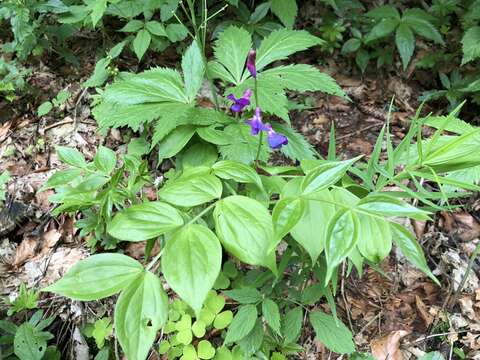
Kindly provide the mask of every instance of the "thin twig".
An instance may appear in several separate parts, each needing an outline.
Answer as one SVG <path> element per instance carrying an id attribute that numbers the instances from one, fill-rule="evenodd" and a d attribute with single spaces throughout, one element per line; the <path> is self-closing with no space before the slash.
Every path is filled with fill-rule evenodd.
<path id="1" fill-rule="evenodd" d="M 344 262 L 342 266 L 342 270 L 341 287 L 341 294 L 344 304 L 350 329 L 354 334 L 354 331 L 350 313 L 350 308 L 347 302 L 347 301 L 345 293 L 345 273 L 346 267 Z"/>
<path id="2" fill-rule="evenodd" d="M 349 133 L 341 136 L 337 137 L 336 141 L 340 140 L 356 135 L 360 134 L 362 132 L 379 126 L 383 126 L 385 124 L 384 123 L 378 123 L 372 124 L 362 128 Z"/>
<path id="3" fill-rule="evenodd" d="M 450 335 L 454 335 L 468 332 L 470 330 L 461 330 L 459 331 L 448 332 L 442 333 L 434 334 L 421 337 L 415 340 L 409 342 L 405 344 L 405 346 L 409 346 L 417 343 L 425 341 L 432 338 Z"/>
<path id="4" fill-rule="evenodd" d="M 45 132 L 50 130 L 53 128 L 67 124 L 71 123 L 75 123 L 75 120 L 73 119 L 67 119 L 60 121 L 45 127 L 44 130 Z M 80 121 L 80 123 L 81 123 L 92 125 L 96 125 L 92 122 L 84 121 Z M 75 128 L 75 125 L 74 126 Z"/>
<path id="5" fill-rule="evenodd" d="M 80 103 L 83 98 L 87 92 L 88 90 L 88 88 L 86 87 L 79 96 L 75 104 L 74 110 L 73 125 L 73 132 L 76 128 L 77 124 L 77 110 Z"/>

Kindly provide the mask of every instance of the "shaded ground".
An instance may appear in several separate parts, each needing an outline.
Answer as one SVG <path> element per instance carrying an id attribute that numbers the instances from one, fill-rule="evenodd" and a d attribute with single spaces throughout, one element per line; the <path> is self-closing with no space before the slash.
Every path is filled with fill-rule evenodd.
<path id="1" fill-rule="evenodd" d="M 7 169 L 13 177 L 7 189 L 14 202 L 20 204 L 11 214 L 0 213 L 0 296 L 14 296 L 20 283 L 25 281 L 29 286 L 42 287 L 59 278 L 70 266 L 90 253 L 84 239 L 80 239 L 74 226 L 75 219 L 64 216 L 53 218 L 48 215 L 52 208 L 47 199 L 49 192 L 35 193 L 45 181 L 60 165 L 52 148 L 56 145 L 76 146 L 90 160 L 98 144 L 105 144 L 116 150 L 121 150 L 122 134 L 116 129 L 103 136 L 98 133 L 89 109 L 91 96 L 79 86 L 89 76 L 93 66 L 92 54 L 84 54 L 81 68 L 37 64 L 29 83 L 37 89 L 38 98 L 23 98 L 15 104 L 0 103 L 0 173 Z M 463 200 L 467 210 L 436 216 L 433 223 L 411 223 L 425 250 L 431 267 L 442 283 L 441 289 L 411 267 L 396 250 L 381 265 L 384 275 L 370 268 L 359 278 L 357 273 L 342 281 L 336 300 L 342 319 L 352 328 L 359 349 L 389 353 L 392 360 L 413 358 L 428 350 L 441 350 L 447 357 L 460 358 L 452 352 L 455 347 L 462 348 L 468 359 L 480 359 L 480 294 L 478 264 L 474 266 L 461 294 L 454 295 L 465 272 L 466 264 L 480 235 L 480 201 L 475 197 Z M 344 157 L 371 153 L 379 131 L 386 120 L 390 99 L 395 95 L 392 132 L 397 140 L 403 137 L 418 104 L 416 100 L 421 89 L 416 83 L 391 74 L 382 74 L 379 78 L 348 76 L 350 67 L 332 64 L 323 70 L 333 75 L 353 101 L 311 93 L 310 109 L 292 112 L 292 124 L 305 135 L 321 154 L 326 154 L 331 123 L 335 124 L 339 154 Z M 112 307 L 108 302 L 80 304 L 42 293 L 41 307 L 49 314 L 61 315 L 54 325 L 58 344 L 73 354 L 83 343 L 77 328 L 89 318 L 100 313 L 112 314 Z M 35 116 L 35 109 L 40 103 L 53 97 L 61 88 L 72 92 L 70 100 L 59 110 L 42 118 Z M 326 359 L 330 355 L 305 328 L 300 343 L 306 347 L 301 359 Z M 138 259 L 142 256 L 141 244 L 127 245 L 126 252 Z M 174 63 L 172 53 L 167 58 L 154 60 L 156 64 Z M 127 59 L 121 67 L 134 70 Z M 316 63 L 313 59 L 303 58 L 303 62 Z M 401 343 L 403 358 L 397 351 Z M 426 112 L 438 110 L 426 108 Z"/>

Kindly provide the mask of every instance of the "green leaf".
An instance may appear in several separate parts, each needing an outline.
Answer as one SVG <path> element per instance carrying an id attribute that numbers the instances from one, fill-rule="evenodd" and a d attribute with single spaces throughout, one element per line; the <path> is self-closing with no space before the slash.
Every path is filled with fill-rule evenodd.
<path id="1" fill-rule="evenodd" d="M 214 47 L 214 53 L 216 58 L 219 62 L 232 77 L 235 84 L 239 84 L 244 70 L 247 56 L 249 51 L 252 46 L 251 36 L 249 32 L 244 29 L 233 26 L 230 26 L 219 35 Z"/>
<path id="2" fill-rule="evenodd" d="M 198 142 L 189 147 L 182 153 L 181 160 L 181 166 L 185 169 L 199 167 L 207 166 L 211 166 L 215 163 L 218 158 L 218 151 L 215 145 L 203 142 Z M 177 167 L 179 162 L 177 157 Z"/>
<path id="3" fill-rule="evenodd" d="M 353 164 L 355 162 L 363 156 L 359 156 L 350 160 L 325 162 L 315 168 L 306 175 L 302 183 L 302 195 L 309 195 L 327 188 L 332 185 L 333 185 L 343 177 L 347 171 Z"/>
<path id="4" fill-rule="evenodd" d="M 215 355 L 215 349 L 209 341 L 205 340 L 201 340 L 198 344 L 197 351 L 198 349 L 198 355 L 199 359 L 212 359 Z"/>
<path id="5" fill-rule="evenodd" d="M 435 27 L 429 20 L 429 14 L 425 12 L 418 9 L 407 9 L 404 14 L 401 21 L 408 25 L 414 32 L 423 37 L 427 39 L 431 40 L 440 45 L 445 45 L 441 35 Z"/>
<path id="6" fill-rule="evenodd" d="M 263 40 L 257 52 L 256 63 L 257 70 L 260 70 L 275 61 L 284 59 L 296 52 L 305 50 L 311 47 L 319 44 L 323 42 L 322 40 L 312 35 L 306 31 L 297 31 L 285 29 L 280 29 L 273 32 Z"/>
<path id="7" fill-rule="evenodd" d="M 412 31 L 409 26 L 404 23 L 401 23 L 396 30 L 395 42 L 401 58 L 404 71 L 406 69 L 415 49 L 415 39 Z"/>
<path id="8" fill-rule="evenodd" d="M 258 137 L 252 136 L 250 132 L 250 126 L 243 124 L 233 124 L 225 127 L 224 135 L 229 138 L 229 144 L 219 146 L 220 152 L 225 159 L 238 161 L 246 164 L 250 164 L 255 160 L 258 148 Z M 268 158 L 268 145 L 263 142 L 260 153 L 259 159 L 265 162 Z"/>
<path id="9" fill-rule="evenodd" d="M 358 237 L 358 219 L 355 213 L 346 209 L 340 209 L 330 221 L 328 226 L 326 238 L 325 251 L 327 262 L 327 273 L 325 279 L 325 286 L 327 286 L 336 267 L 345 259 L 356 244 Z"/>
<path id="10" fill-rule="evenodd" d="M 120 294 L 115 307 L 115 328 L 116 336 L 127 358 L 134 360 L 145 360 L 147 357 L 157 335 L 157 331 L 166 323 L 168 316 L 168 299 L 163 289 L 159 277 L 149 272 L 145 272 L 144 275 L 138 278 L 127 288 Z"/>
<path id="11" fill-rule="evenodd" d="M 357 206 L 357 208 L 369 213 L 380 216 L 391 217 L 399 216 L 404 217 L 409 217 L 418 220 L 429 220 L 428 212 L 417 208 L 395 197 L 384 194 L 372 194 L 362 199 L 361 199 Z"/>
<path id="12" fill-rule="evenodd" d="M 145 25 L 147 30 L 152 34 L 157 36 L 166 37 L 168 36 L 165 29 L 164 25 L 157 21 L 148 21 Z"/>
<path id="13" fill-rule="evenodd" d="M 461 65 L 463 65 L 479 57 L 480 57 L 480 26 L 475 26 L 470 28 L 465 32 L 461 41 L 462 45 L 463 56 Z"/>
<path id="14" fill-rule="evenodd" d="M 383 5 L 381 6 L 377 6 L 372 10 L 370 11 L 365 14 L 366 16 L 371 18 L 380 20 L 385 18 L 400 19 L 400 14 L 396 8 L 390 5 Z"/>
<path id="15" fill-rule="evenodd" d="M 210 201 L 221 197 L 222 191 L 222 183 L 218 178 L 211 174 L 200 171 L 197 168 L 187 172 L 187 171 L 180 177 L 168 182 L 158 193 L 159 197 L 165 201 L 178 206 L 187 207 L 197 206 Z"/>
<path id="16" fill-rule="evenodd" d="M 124 26 L 119 30 L 117 31 L 126 32 L 136 32 L 142 28 L 144 27 L 144 23 L 142 21 L 133 19 L 135 20 L 131 20 Z"/>
<path id="17" fill-rule="evenodd" d="M 264 76 L 267 81 L 272 81 L 271 77 L 278 77 L 283 87 L 290 90 L 302 92 L 309 91 L 320 91 L 329 94 L 344 97 L 346 96 L 342 89 L 333 78 L 329 75 L 320 71 L 311 65 L 303 64 L 292 64 L 294 65 L 280 66 L 262 72 L 260 78 Z"/>
<path id="18" fill-rule="evenodd" d="M 149 32 L 145 29 L 141 29 L 137 34 L 133 41 L 133 48 L 138 60 L 141 60 L 143 56 L 149 47 L 150 45 L 151 40 L 151 36 Z"/>
<path id="19" fill-rule="evenodd" d="M 433 352 L 430 352 L 424 355 L 417 360 L 445 360 L 444 356 L 439 352 L 437 351 Z"/>
<path id="20" fill-rule="evenodd" d="M 168 38 L 171 42 L 175 42 L 180 41 L 186 38 L 188 34 L 188 30 L 183 24 L 171 23 L 167 25 L 166 30 L 166 31 Z"/>
<path id="21" fill-rule="evenodd" d="M 285 316 L 282 319 L 282 333 L 284 340 L 284 344 L 288 344 L 296 342 L 300 334 L 302 328 L 303 320 L 303 309 L 299 306 L 293 308 L 286 312 Z"/>
<path id="22" fill-rule="evenodd" d="M 87 164 L 86 163 L 84 156 L 77 150 L 73 148 L 61 146 L 56 146 L 57 155 L 61 161 L 69 165 L 79 168 L 85 168 Z"/>
<path id="23" fill-rule="evenodd" d="M 131 76 L 123 80 L 117 81 L 113 84 L 107 87 L 103 95 L 104 100 L 109 103 L 118 104 L 122 106 L 148 103 L 173 102 L 187 103 L 188 99 L 184 91 L 184 86 L 180 74 L 175 70 L 163 68 L 156 68 Z"/>
<path id="24" fill-rule="evenodd" d="M 390 34 L 397 28 L 398 24 L 398 20 L 390 18 L 387 18 L 382 20 L 372 28 L 372 30 L 366 35 L 365 40 L 368 43 L 378 39 L 384 38 Z"/>
<path id="25" fill-rule="evenodd" d="M 41 331 L 36 327 L 32 324 L 28 322 L 24 322 L 23 324 L 19 326 L 15 334 L 14 339 L 14 353 L 22 360 L 41 360 L 45 353 L 47 346 L 47 341 L 48 337 L 46 338 L 47 333 Z"/>
<path id="26" fill-rule="evenodd" d="M 358 214 L 359 222 L 357 247 L 360 253 L 368 260 L 375 263 L 378 263 L 390 254 L 392 243 L 392 237 L 389 222 L 363 214 Z"/>
<path id="27" fill-rule="evenodd" d="M 288 198 L 283 198 L 275 204 L 272 213 L 272 217 L 275 231 L 275 235 L 277 239 L 281 239 L 289 233 L 291 229 L 295 227 L 295 226 L 303 216 L 305 211 L 306 205 L 306 200 L 298 197 L 286 197 Z"/>
<path id="28" fill-rule="evenodd" d="M 262 294 L 256 289 L 252 287 L 243 287 L 241 288 L 225 291 L 223 293 L 235 301 L 241 304 L 253 304 L 262 301 Z"/>
<path id="29" fill-rule="evenodd" d="M 195 126 L 189 125 L 182 125 L 184 126 L 179 126 L 163 139 L 159 144 L 159 151 L 158 156 L 160 161 L 164 159 L 172 157 L 179 153 L 193 136 L 196 130 Z"/>
<path id="30" fill-rule="evenodd" d="M 288 138 L 288 143 L 286 146 L 282 146 L 281 150 L 283 154 L 293 160 L 298 160 L 311 159 L 315 158 L 315 151 L 312 145 L 305 139 L 303 135 L 299 133 L 294 129 L 290 126 L 283 124 L 277 123 L 273 123 L 272 126 L 274 130 L 284 135 Z"/>
<path id="31" fill-rule="evenodd" d="M 248 335 L 255 325 L 257 318 L 257 309 L 255 305 L 244 305 L 239 308 L 237 313 L 234 317 L 231 324 L 228 328 L 225 339 L 225 344 L 236 342 Z"/>
<path id="32" fill-rule="evenodd" d="M 348 54 L 356 51 L 360 48 L 361 44 L 361 40 L 356 38 L 351 38 L 344 43 L 341 50 L 342 54 Z"/>
<path id="33" fill-rule="evenodd" d="M 69 297 L 76 300 L 89 301 L 101 299 L 117 293 L 125 288 L 143 273 L 143 268 L 141 264 L 135 260 L 125 255 L 113 253 L 104 253 L 91 256 L 77 263 L 58 281 L 43 290 Z"/>
<path id="34" fill-rule="evenodd" d="M 422 271 L 429 277 L 438 285 L 440 286 L 440 282 L 438 280 L 433 274 L 429 268 L 425 259 L 423 251 L 420 245 L 414 236 L 406 229 L 402 226 L 394 223 L 390 223 L 391 227 L 393 240 L 400 250 L 405 257 L 414 265 Z"/>
<path id="35" fill-rule="evenodd" d="M 61 170 L 54 173 L 47 181 L 38 192 L 42 191 L 59 186 L 65 185 L 74 180 L 79 178 L 81 174 L 81 170 L 77 168 L 68 168 L 70 169 Z"/>
<path id="36" fill-rule="evenodd" d="M 162 259 L 162 271 L 166 280 L 172 289 L 189 305 L 193 308 L 196 313 L 200 311 L 209 291 L 213 286 L 220 272 L 221 266 L 222 252 L 220 243 L 214 233 L 206 227 L 201 225 L 192 224 L 176 232 L 167 242 Z"/>
<path id="37" fill-rule="evenodd" d="M 302 216 L 296 225 L 292 228 L 290 232 L 293 238 L 307 251 L 311 258 L 314 264 L 324 248 L 326 240 L 326 232 L 330 219 L 335 215 L 335 206 L 330 203 L 334 200 L 327 189 L 316 193 L 313 200 L 304 199 L 305 203 L 305 207 Z M 289 182 L 283 189 L 282 197 L 298 196 L 302 179 L 300 177 Z"/>
<path id="38" fill-rule="evenodd" d="M 274 267 L 271 263 L 275 244 L 272 219 L 267 209 L 259 202 L 253 199 L 243 196 L 238 195 L 228 197 L 221 200 L 217 203 L 213 214 L 217 234 L 225 249 L 240 260 L 251 265 L 261 265 L 269 267 L 273 271 Z"/>
<path id="39" fill-rule="evenodd" d="M 95 66 L 94 73 L 81 85 L 86 88 L 91 87 L 98 87 L 103 85 L 107 80 L 110 75 L 107 69 L 111 61 L 109 58 L 103 58 L 98 60 Z"/>
<path id="40" fill-rule="evenodd" d="M 226 328 L 231 322 L 233 318 L 233 313 L 229 310 L 220 313 L 216 316 L 213 324 L 214 328 L 218 330 L 222 330 Z"/>
<path id="41" fill-rule="evenodd" d="M 187 49 L 184 54 L 182 58 L 182 69 L 184 77 L 185 85 L 185 92 L 190 102 L 192 102 L 195 100 L 197 93 L 202 85 L 205 70 L 204 66 L 203 57 L 200 51 L 197 41 L 193 41 L 191 45 Z"/>
<path id="42" fill-rule="evenodd" d="M 280 313 L 278 305 L 273 300 L 266 298 L 262 303 L 262 314 L 264 318 L 267 323 L 277 334 L 281 335 L 280 326 L 281 328 L 280 319 Z"/>
<path id="43" fill-rule="evenodd" d="M 310 312 L 309 318 L 315 332 L 317 338 L 330 350 L 339 354 L 350 354 L 355 351 L 355 347 L 352 334 L 346 326 L 335 318 L 320 311 Z"/>
<path id="44" fill-rule="evenodd" d="M 91 14 L 91 18 L 93 26 L 94 27 L 95 27 L 105 12 L 107 7 L 107 0 L 96 0 L 98 1 L 91 2 L 89 7 L 92 11 Z"/>
<path id="45" fill-rule="evenodd" d="M 141 204 L 134 205 L 118 213 L 108 225 L 107 230 L 110 235 L 118 239 L 128 241 L 141 241 L 151 239 L 176 229 L 183 225 L 183 219 L 180 213 L 170 205 L 162 202 L 145 202 Z"/>
<path id="46" fill-rule="evenodd" d="M 259 176 L 253 168 L 240 162 L 232 160 L 224 160 L 216 163 L 212 166 L 213 172 L 215 175 L 223 179 L 233 180 L 240 183 L 252 183 L 256 184 L 259 188 L 263 188 L 262 182 Z"/>
<path id="47" fill-rule="evenodd" d="M 46 101 L 39 106 L 37 110 L 37 114 L 40 118 L 41 117 L 48 114 L 52 109 L 53 106 L 51 102 L 50 101 Z"/>
<path id="48" fill-rule="evenodd" d="M 98 348 L 101 349 L 104 347 L 106 338 L 110 336 L 112 332 L 113 328 L 113 326 L 110 320 L 107 316 L 106 318 L 99 319 L 95 321 L 92 336 L 95 340 L 95 342 Z"/>
<path id="49" fill-rule="evenodd" d="M 258 351 L 261 347 L 263 343 L 264 335 L 264 331 L 262 321 L 258 318 L 253 328 L 248 334 L 248 335 L 241 339 L 238 343 L 239 347 L 243 352 L 245 356 L 250 359 L 252 355 Z"/>
<path id="50" fill-rule="evenodd" d="M 115 169 L 116 161 L 116 156 L 115 152 L 103 146 L 99 146 L 97 150 L 96 154 L 94 158 L 94 163 L 97 169 L 105 173 L 105 174 L 109 174 Z"/>
<path id="51" fill-rule="evenodd" d="M 296 0 L 271 0 L 271 10 L 282 22 L 288 29 L 293 27 L 298 10 Z"/>

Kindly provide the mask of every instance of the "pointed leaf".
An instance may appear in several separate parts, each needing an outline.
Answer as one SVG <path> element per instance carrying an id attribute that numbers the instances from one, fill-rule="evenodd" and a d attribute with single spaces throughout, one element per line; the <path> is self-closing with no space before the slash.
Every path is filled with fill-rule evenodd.
<path id="1" fill-rule="evenodd" d="M 319 311 L 315 311 L 310 313 L 309 317 L 317 338 L 330 350 L 339 354 L 352 354 L 355 350 L 355 346 L 353 340 L 353 335 L 347 327 L 332 316 Z"/>

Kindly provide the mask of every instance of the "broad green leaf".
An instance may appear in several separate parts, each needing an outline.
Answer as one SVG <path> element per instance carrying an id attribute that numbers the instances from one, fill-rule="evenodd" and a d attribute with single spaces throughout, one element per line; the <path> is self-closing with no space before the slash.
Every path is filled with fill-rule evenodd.
<path id="1" fill-rule="evenodd" d="M 315 193 L 314 198 L 309 200 L 305 199 L 305 207 L 302 216 L 296 225 L 292 228 L 290 232 L 293 238 L 307 251 L 311 258 L 313 264 L 324 249 L 328 224 L 330 220 L 335 214 L 335 207 L 331 202 L 334 200 L 329 191 L 325 190 Z M 300 177 L 289 182 L 283 189 L 282 196 L 288 197 L 292 197 L 298 196 L 302 179 Z"/>
<path id="2" fill-rule="evenodd" d="M 138 20 L 130 20 L 128 23 L 119 30 L 117 31 L 126 32 L 136 32 L 143 28 L 144 24 L 142 21 Z"/>
<path id="3" fill-rule="evenodd" d="M 53 107 L 52 103 L 49 101 L 45 101 L 47 102 L 43 102 L 38 108 L 37 110 L 37 114 L 40 118 L 41 117 L 48 114 L 52 109 Z"/>
<path id="4" fill-rule="evenodd" d="M 343 97 L 345 97 L 345 94 L 341 88 L 333 78 L 329 75 L 320 71 L 311 65 L 303 64 L 291 64 L 293 65 L 279 66 L 262 72 L 262 76 L 269 80 L 274 76 L 279 78 L 283 87 L 290 90 L 302 92 L 309 91 L 320 91 L 325 93 Z"/>
<path id="5" fill-rule="evenodd" d="M 402 22 L 408 25 L 414 32 L 423 37 L 427 39 L 431 40 L 440 45 L 444 45 L 444 42 L 440 33 L 430 21 L 431 20 L 429 14 L 419 9 L 407 9 L 404 13 L 402 18 Z"/>
<path id="6" fill-rule="evenodd" d="M 375 263 L 378 263 L 390 254 L 392 243 L 392 237 L 389 222 L 370 216 L 363 214 L 358 214 L 359 222 L 357 247 L 360 253 L 368 260 Z"/>
<path id="7" fill-rule="evenodd" d="M 393 6 L 389 5 L 381 5 L 383 6 L 378 6 L 374 7 L 374 9 L 364 14 L 368 17 L 375 19 L 382 19 L 387 18 L 400 19 L 400 14 L 397 9 Z"/>
<path id="8" fill-rule="evenodd" d="M 241 81 L 242 74 L 244 70 L 247 56 L 249 51 L 252 46 L 252 42 L 250 33 L 244 29 L 233 26 L 230 26 L 219 35 L 218 39 L 215 43 L 214 50 L 215 57 L 233 78 L 235 84 L 239 84 Z"/>
<path id="9" fill-rule="evenodd" d="M 178 206 L 187 207 L 197 206 L 221 197 L 222 191 L 222 184 L 220 180 L 212 174 L 201 172 L 195 172 L 192 174 L 188 172 L 179 177 L 168 182 L 165 186 L 161 188 L 158 194 L 160 198 L 165 201 Z"/>
<path id="10" fill-rule="evenodd" d="M 188 36 L 188 30 L 183 24 L 175 23 L 171 23 L 166 26 L 166 31 L 168 38 L 171 42 L 175 42 L 183 40 Z"/>
<path id="11" fill-rule="evenodd" d="M 350 39 L 346 41 L 343 45 L 341 50 L 342 54 L 348 54 L 356 51 L 360 48 L 361 44 L 361 40 L 356 38 L 350 38 Z"/>
<path id="12" fill-rule="evenodd" d="M 146 29 L 152 34 L 158 36 L 162 36 L 166 37 L 168 36 L 165 29 L 164 25 L 157 21 L 148 21 L 145 25 Z"/>
<path id="13" fill-rule="evenodd" d="M 274 257 L 274 250 L 275 242 L 272 219 L 267 209 L 259 202 L 255 200 L 244 196 L 237 195 L 225 198 L 219 201 L 216 206 L 213 214 L 217 234 L 225 249 L 240 260 L 251 265 L 261 265 L 269 267 L 273 272 L 275 268 L 274 259 L 272 265 L 272 257 Z"/>
<path id="14" fill-rule="evenodd" d="M 116 336 L 126 356 L 129 360 L 146 360 L 158 332 L 166 322 L 168 317 L 168 298 L 164 291 L 159 277 L 150 272 L 145 272 L 120 294 L 115 307 L 115 330 Z"/>
<path id="15" fill-rule="evenodd" d="M 43 290 L 69 297 L 76 300 L 89 301 L 101 299 L 115 294 L 125 288 L 142 274 L 143 268 L 141 264 L 132 258 L 125 255 L 114 253 L 104 253 L 91 256 L 84 260 L 78 262 L 59 280 Z"/>
<path id="16" fill-rule="evenodd" d="M 262 182 L 259 176 L 253 168 L 240 162 L 232 160 L 224 160 L 216 163 L 212 166 L 213 172 L 215 175 L 223 179 L 233 180 L 240 183 L 252 183 L 256 184 L 260 188 L 262 188 Z"/>
<path id="17" fill-rule="evenodd" d="M 298 10 L 296 0 L 271 0 L 271 10 L 282 22 L 288 29 L 293 27 Z"/>
<path id="18" fill-rule="evenodd" d="M 81 170 L 77 168 L 68 168 L 70 169 L 61 170 L 54 173 L 47 181 L 42 187 L 40 191 L 41 191 L 59 186 L 63 186 L 76 179 L 78 179 L 81 174 Z"/>
<path id="19" fill-rule="evenodd" d="M 141 29 L 137 34 L 134 40 L 133 41 L 133 48 L 138 60 L 141 60 L 143 56 L 149 47 L 151 42 L 151 36 L 149 32 L 145 29 Z"/>
<path id="20" fill-rule="evenodd" d="M 97 150 L 96 154 L 94 158 L 94 163 L 97 169 L 105 173 L 105 174 L 109 174 L 114 170 L 116 163 L 116 156 L 115 152 L 110 149 L 103 146 L 99 146 Z"/>
<path id="21" fill-rule="evenodd" d="M 255 325 L 257 318 L 257 309 L 255 305 L 242 305 L 239 309 L 228 328 L 225 339 L 225 344 L 236 342 L 248 335 Z"/>
<path id="22" fill-rule="evenodd" d="M 395 40 L 397 48 L 399 52 L 402 62 L 404 71 L 406 69 L 415 49 L 415 39 L 412 31 L 409 26 L 404 23 L 401 23 L 396 30 Z"/>
<path id="23" fill-rule="evenodd" d="M 323 42 L 322 40 L 312 35 L 306 31 L 297 31 L 285 29 L 273 31 L 273 32 L 263 40 L 257 52 L 256 63 L 257 70 L 260 70 L 275 61 L 285 59 L 290 55 L 299 51 L 302 51 L 319 44 Z"/>
<path id="24" fill-rule="evenodd" d="M 238 343 L 244 354 L 249 358 L 260 349 L 263 343 L 265 330 L 264 332 L 263 325 L 262 320 L 257 319 L 253 328 L 248 334 L 248 335 L 241 339 Z"/>
<path id="25" fill-rule="evenodd" d="M 47 343 L 48 337 L 44 336 L 48 333 L 43 332 L 29 322 L 25 322 L 18 327 L 14 337 L 14 351 L 15 355 L 22 360 L 41 360 L 43 357 L 47 348 Z"/>
<path id="26" fill-rule="evenodd" d="M 275 235 L 277 239 L 281 239 L 289 233 L 291 229 L 295 227 L 295 226 L 304 215 L 307 201 L 301 198 L 297 197 L 286 197 L 288 198 L 283 198 L 276 203 L 273 209 L 272 214 L 273 223 L 274 225 Z"/>
<path id="27" fill-rule="evenodd" d="M 182 69 L 184 78 L 185 86 L 185 92 L 190 102 L 192 102 L 195 100 L 197 93 L 202 85 L 205 70 L 204 66 L 203 57 L 199 48 L 197 41 L 193 41 L 191 45 L 187 49 L 184 54 L 182 58 Z"/>
<path id="28" fill-rule="evenodd" d="M 201 340 L 198 344 L 197 349 L 198 351 L 198 355 L 199 359 L 212 359 L 215 355 L 216 350 L 208 340 Z"/>
<path id="29" fill-rule="evenodd" d="M 433 352 L 430 352 L 424 355 L 417 360 L 445 360 L 444 356 L 439 352 L 437 351 Z"/>
<path id="30" fill-rule="evenodd" d="M 326 238 L 325 252 L 327 263 L 327 272 L 325 280 L 325 286 L 327 285 L 331 278 L 336 267 L 345 259 L 356 244 L 358 239 L 358 218 L 354 212 L 344 209 L 340 209 L 330 221 L 328 226 Z"/>
<path id="31" fill-rule="evenodd" d="M 264 318 L 267 323 L 276 333 L 280 335 L 281 333 L 280 329 L 281 325 L 280 320 L 280 312 L 277 303 L 272 300 L 267 298 L 262 303 L 262 314 Z"/>
<path id="32" fill-rule="evenodd" d="M 475 26 L 470 28 L 465 32 L 461 41 L 462 45 L 463 56 L 462 61 L 462 65 L 463 65 L 479 57 L 480 57 L 480 26 Z"/>
<path id="33" fill-rule="evenodd" d="M 79 168 L 85 168 L 87 164 L 84 157 L 77 149 L 68 147 L 60 146 L 56 146 L 57 155 L 61 161 L 69 165 Z"/>
<path id="34" fill-rule="evenodd" d="M 134 205 L 118 213 L 108 225 L 107 230 L 109 234 L 118 239 L 128 241 L 141 241 L 151 239 L 176 229 L 183 225 L 183 219 L 179 211 L 174 208 L 170 205 L 162 202 L 145 202 L 145 203 Z"/>
<path id="35" fill-rule="evenodd" d="M 206 166 L 211 166 L 217 161 L 218 157 L 218 152 L 217 147 L 209 143 L 202 142 L 195 143 L 187 148 L 181 155 L 181 167 L 185 169 Z M 179 157 L 177 157 L 177 168 L 179 164 Z"/>
<path id="36" fill-rule="evenodd" d="M 352 164 L 363 156 L 359 156 L 349 160 L 334 162 L 336 161 L 322 163 L 307 174 L 302 183 L 302 195 L 307 196 L 309 195 L 327 188 L 332 185 L 333 185 L 343 177 Z"/>
<path id="37" fill-rule="evenodd" d="M 295 343 L 299 336 L 302 328 L 303 320 L 303 312 L 302 307 L 298 306 L 293 308 L 286 312 L 285 316 L 282 319 L 282 333 L 284 340 L 284 344 Z"/>
<path id="38" fill-rule="evenodd" d="M 179 153 L 193 136 L 196 130 L 195 126 L 189 125 L 184 125 L 178 127 L 165 137 L 159 144 L 159 151 L 158 156 L 160 161 L 161 160 L 172 157 Z"/>
<path id="39" fill-rule="evenodd" d="M 104 14 L 107 7 L 107 0 L 96 0 L 98 1 L 91 2 L 89 7 L 92 11 L 91 14 L 91 18 L 93 26 L 94 27 L 95 27 Z"/>
<path id="40" fill-rule="evenodd" d="M 189 305 L 198 313 L 202 307 L 208 292 L 213 286 L 220 272 L 221 266 L 222 252 L 220 243 L 214 233 L 206 227 L 201 225 L 192 224 L 179 230 L 167 241 L 162 258 L 162 271 L 165 278 L 172 289 Z"/>
<path id="41" fill-rule="evenodd" d="M 252 287 L 243 287 L 241 288 L 225 291 L 223 293 L 235 301 L 241 304 L 253 304 L 262 301 L 262 294 L 256 289 Z"/>
<path id="42" fill-rule="evenodd" d="M 398 20 L 391 18 L 387 18 L 382 20 L 372 28 L 372 30 L 366 35 L 365 40 L 367 43 L 379 39 L 383 38 L 389 35 L 390 34 L 397 28 L 398 24 Z"/>
<path id="43" fill-rule="evenodd" d="M 250 17 L 249 22 L 253 24 L 256 24 L 263 20 L 267 14 L 270 8 L 271 3 L 269 2 L 263 2 L 258 5 L 253 12 Z"/>
<path id="44" fill-rule="evenodd" d="M 163 68 L 154 68 L 138 74 L 130 76 L 122 80 L 117 81 L 106 88 L 103 97 L 108 103 L 120 104 L 120 106 L 150 103 L 173 102 L 188 103 L 188 99 L 184 91 L 184 85 L 180 74 L 175 70 Z"/>
<path id="45" fill-rule="evenodd" d="M 320 341 L 324 345 L 330 350 L 339 354 L 352 354 L 355 350 L 355 345 L 353 341 L 353 335 L 347 327 L 332 316 L 319 311 L 310 312 L 309 318 L 315 332 L 316 336 Z"/>
<path id="46" fill-rule="evenodd" d="M 404 256 L 414 265 L 422 271 L 428 276 L 437 284 L 440 286 L 440 282 L 438 280 L 433 274 L 429 268 L 425 259 L 423 251 L 420 245 L 414 236 L 409 231 L 399 224 L 391 223 L 392 237 L 394 242 L 398 247 Z"/>
<path id="47" fill-rule="evenodd" d="M 361 199 L 357 206 L 357 208 L 369 213 L 380 216 L 391 217 L 399 216 L 400 217 L 409 217 L 418 220 L 429 220 L 429 212 L 419 209 L 392 196 L 385 194 L 372 194 L 362 199 Z"/>

